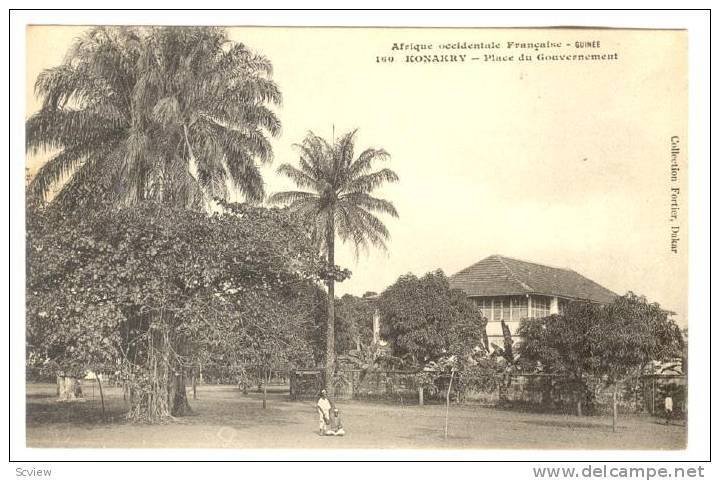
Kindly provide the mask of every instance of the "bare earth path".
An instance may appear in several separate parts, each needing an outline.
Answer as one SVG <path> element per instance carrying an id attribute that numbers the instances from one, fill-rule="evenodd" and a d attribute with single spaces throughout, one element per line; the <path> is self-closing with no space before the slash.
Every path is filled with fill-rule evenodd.
<path id="1" fill-rule="evenodd" d="M 83 403 L 56 403 L 53 384 L 27 384 L 27 447 L 128 448 L 340 448 L 500 449 L 504 448 L 547 449 L 684 449 L 686 442 L 686 427 L 676 424 L 668 426 L 648 416 L 622 416 L 618 433 L 611 432 L 610 419 L 605 417 L 585 417 L 513 412 L 475 406 L 450 406 L 450 439 L 443 439 L 444 405 L 403 406 L 352 401 L 339 403 L 348 435 L 342 438 L 318 436 L 314 402 L 289 401 L 286 394 L 276 393 L 270 395 L 268 409 L 262 410 L 260 394 L 251 393 L 245 397 L 235 386 L 198 386 L 198 400 L 190 400 L 195 414 L 166 425 L 127 424 L 122 417 L 126 408 L 119 388 L 106 388 L 105 393 L 109 422 L 101 423 L 99 392 L 86 381 L 84 390 L 87 401 Z"/>

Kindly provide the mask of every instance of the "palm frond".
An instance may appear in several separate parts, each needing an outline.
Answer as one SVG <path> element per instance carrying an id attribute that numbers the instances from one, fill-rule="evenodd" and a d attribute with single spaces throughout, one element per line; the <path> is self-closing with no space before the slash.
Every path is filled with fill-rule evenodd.
<path id="1" fill-rule="evenodd" d="M 299 202 L 306 201 L 310 199 L 316 199 L 318 198 L 317 194 L 303 191 L 287 191 L 283 192 L 278 192 L 271 195 L 268 199 L 268 203 L 279 205 L 288 205 L 292 208 L 293 205 Z"/>
<path id="2" fill-rule="evenodd" d="M 345 231 L 337 231 L 342 240 L 352 239 L 355 244 L 362 248 L 370 244 L 383 250 L 387 249 L 385 241 L 389 239 L 390 235 L 386 227 L 377 217 L 361 208 L 351 204 L 341 201 L 340 205 L 342 210 L 346 211 L 347 227 Z M 354 240 L 359 237 L 361 241 Z"/>
<path id="3" fill-rule="evenodd" d="M 354 153 L 354 139 L 357 132 L 357 128 L 340 137 L 337 143 L 337 156 L 341 163 L 343 171 L 347 171 L 347 169 L 353 161 Z"/>
<path id="4" fill-rule="evenodd" d="M 248 157 L 245 162 L 226 163 L 233 186 L 241 192 L 249 202 L 255 203 L 260 202 L 265 198 L 265 184 L 261 174 L 256 164 Z"/>
<path id="5" fill-rule="evenodd" d="M 353 192 L 351 193 L 340 195 L 340 199 L 348 203 L 368 210 L 390 215 L 391 216 L 397 218 L 399 213 L 391 202 L 386 200 L 373 197 L 363 192 Z"/>
<path id="6" fill-rule="evenodd" d="M 248 71 L 254 71 L 269 76 L 273 75 L 273 70 L 271 62 L 265 57 L 251 52 L 242 44 L 234 44 L 222 57 L 218 63 L 218 67 L 240 73 Z"/>
<path id="7" fill-rule="evenodd" d="M 298 187 L 305 188 L 312 188 L 317 190 L 321 190 L 320 182 L 305 172 L 289 164 L 285 163 L 278 166 L 277 173 L 285 176 L 291 179 Z"/>
<path id="8" fill-rule="evenodd" d="M 308 159 L 316 163 L 319 170 L 322 174 L 322 178 L 332 186 L 332 181 L 335 177 L 335 173 L 333 170 L 334 161 L 333 148 L 326 140 L 310 131 L 306 136 L 301 145 L 303 150 L 311 155 Z"/>
<path id="9" fill-rule="evenodd" d="M 360 176 L 350 181 L 345 191 L 349 193 L 354 193 L 359 192 L 364 193 L 368 193 L 385 183 L 397 182 L 399 179 L 398 175 L 392 170 L 387 168 L 385 168 L 378 171 Z"/>
<path id="10" fill-rule="evenodd" d="M 123 196 L 124 186 L 113 185 L 113 173 L 117 171 L 118 165 L 122 160 L 124 153 L 124 147 L 119 143 L 114 145 L 109 145 L 88 155 L 84 162 L 76 168 L 71 178 L 62 187 L 53 200 L 51 204 L 66 212 L 75 211 L 81 208 L 100 205 L 106 202 L 115 202 Z"/>
<path id="11" fill-rule="evenodd" d="M 127 125 L 124 119 L 113 115 L 109 111 L 106 116 L 92 110 L 69 110 L 43 109 L 30 117 L 26 122 L 26 148 L 34 154 L 43 149 L 50 150 L 79 145 L 86 145 L 106 142 L 112 138 L 122 134 Z"/>
<path id="12" fill-rule="evenodd" d="M 371 169 L 374 161 L 379 160 L 381 161 L 389 159 L 390 155 L 383 149 L 367 149 L 362 152 L 354 162 L 350 165 L 348 178 L 353 179 L 365 173 Z"/>
<path id="13" fill-rule="evenodd" d="M 59 181 L 71 174 L 77 166 L 81 164 L 87 154 L 87 149 L 79 146 L 71 148 L 67 148 L 54 156 L 43 165 L 38 171 L 28 187 L 28 193 L 32 202 L 38 205 L 43 203 L 46 199 L 52 187 L 56 185 Z"/>
<path id="14" fill-rule="evenodd" d="M 323 167 L 325 153 L 321 151 L 317 151 L 310 146 L 304 143 L 292 145 L 300 151 L 299 161 L 301 170 L 307 173 L 311 177 L 321 183 L 325 173 Z"/>
<path id="15" fill-rule="evenodd" d="M 256 103 L 232 96 L 224 95 L 222 93 L 217 95 L 217 100 L 209 104 L 204 102 L 197 106 L 197 110 L 196 115 L 205 115 L 222 123 L 234 129 L 241 130 L 262 128 L 273 136 L 279 135 L 281 131 L 281 124 L 274 112 L 265 106 Z"/>
<path id="16" fill-rule="evenodd" d="M 76 105 L 92 105 L 100 103 L 112 95 L 111 87 L 102 79 L 96 77 L 86 69 L 81 67 L 75 67 L 66 64 L 47 69 L 40 73 L 36 80 L 34 90 L 36 96 L 43 97 L 43 109 L 55 109 L 62 108 L 69 103 Z"/>
<path id="17" fill-rule="evenodd" d="M 178 101 L 174 94 L 160 99 L 159 99 L 152 109 L 152 116 L 154 121 L 161 125 L 169 125 L 181 123 L 180 112 L 180 106 Z"/>
<path id="18" fill-rule="evenodd" d="M 359 257 L 360 250 L 366 251 L 368 245 L 366 234 L 363 230 L 363 224 L 357 219 L 352 217 L 346 205 L 340 203 L 336 210 L 335 224 L 340 239 L 344 241 L 351 240 L 355 248 L 355 258 Z"/>

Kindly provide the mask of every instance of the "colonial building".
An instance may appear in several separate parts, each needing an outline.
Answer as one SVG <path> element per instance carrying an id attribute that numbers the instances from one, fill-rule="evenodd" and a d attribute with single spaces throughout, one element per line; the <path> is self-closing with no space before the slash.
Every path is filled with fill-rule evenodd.
<path id="1" fill-rule="evenodd" d="M 604 304 L 612 302 L 617 295 L 604 287 L 572 270 L 552 267 L 496 255 L 492 255 L 464 269 L 450 277 L 450 285 L 465 292 L 467 296 L 473 300 L 488 320 L 487 331 L 489 342 L 502 345 L 502 335 L 501 320 L 505 321 L 513 335 L 516 331 L 521 319 L 541 317 L 561 313 L 569 301 L 580 300 Z"/>

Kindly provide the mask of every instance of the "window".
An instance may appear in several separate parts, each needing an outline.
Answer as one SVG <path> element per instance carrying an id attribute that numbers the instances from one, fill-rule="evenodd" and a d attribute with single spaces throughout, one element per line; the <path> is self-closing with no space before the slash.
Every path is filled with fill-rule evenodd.
<path id="1" fill-rule="evenodd" d="M 530 317 L 543 317 L 549 315 L 550 307 L 550 299 L 543 297 L 532 297 L 532 309 L 528 310 L 528 297 L 524 295 L 521 296 L 508 296 L 488 298 L 473 298 L 473 300 L 483 316 L 489 321 L 499 322 L 501 320 L 508 322 L 521 320 Z"/>
<path id="2" fill-rule="evenodd" d="M 532 310 L 531 317 L 536 318 L 549 316 L 550 312 L 550 299 L 545 297 L 532 297 Z"/>
<path id="3" fill-rule="evenodd" d="M 492 317 L 492 304 L 490 299 L 480 298 L 476 298 L 475 301 L 477 306 L 481 312 L 482 316 L 490 320 Z"/>
<path id="4" fill-rule="evenodd" d="M 527 304 L 527 297 L 514 297 L 510 299 L 511 313 L 510 317 L 507 319 L 517 321 L 528 317 Z"/>
<path id="5" fill-rule="evenodd" d="M 494 302 L 494 313 L 493 320 L 498 321 L 502 320 L 504 318 L 502 317 L 503 311 L 503 300 L 501 299 L 495 299 Z"/>

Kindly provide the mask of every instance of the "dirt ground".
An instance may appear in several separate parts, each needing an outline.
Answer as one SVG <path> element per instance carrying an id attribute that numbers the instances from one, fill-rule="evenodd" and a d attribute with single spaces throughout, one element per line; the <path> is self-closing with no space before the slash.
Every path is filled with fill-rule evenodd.
<path id="1" fill-rule="evenodd" d="M 189 401 L 195 414 L 165 425 L 140 425 L 127 423 L 124 419 L 125 405 L 120 388 L 104 388 L 107 422 L 102 421 L 99 391 L 92 383 L 85 381 L 85 402 L 59 403 L 55 401 L 55 386 L 51 384 L 27 384 L 27 447 L 125 448 L 344 448 L 495 449 L 510 448 L 535 449 L 684 449 L 687 437 L 685 426 L 676 423 L 666 426 L 663 421 L 647 416 L 621 416 L 617 433 L 612 432 L 610 419 L 606 417 L 583 417 L 506 411 L 469 405 L 451 405 L 448 440 L 443 437 L 445 405 L 398 405 L 351 401 L 338 401 L 347 433 L 346 437 L 322 437 L 317 434 L 317 418 L 313 401 L 291 401 L 285 392 L 270 392 L 268 408 L 263 411 L 260 393 L 243 394 L 234 386 L 200 385 L 197 399 Z"/>

